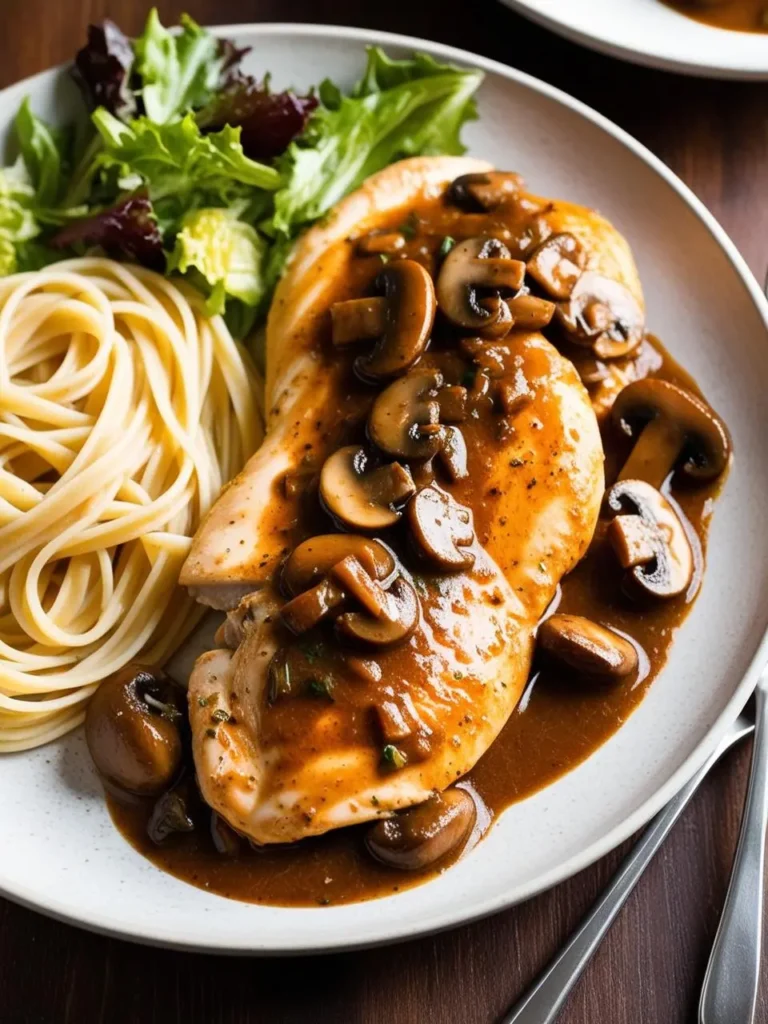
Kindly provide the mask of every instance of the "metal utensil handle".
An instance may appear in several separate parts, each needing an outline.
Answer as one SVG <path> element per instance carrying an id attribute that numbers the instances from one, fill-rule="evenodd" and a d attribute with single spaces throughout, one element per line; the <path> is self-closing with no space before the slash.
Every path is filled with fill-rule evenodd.
<path id="1" fill-rule="evenodd" d="M 741 718 L 741 726 L 735 724 L 713 754 L 699 771 L 655 818 L 624 862 L 606 890 L 564 948 L 520 1002 L 499 1020 L 499 1024 L 553 1024 L 569 994 L 643 873 L 711 767 L 728 748 L 752 730 Z"/>
<path id="2" fill-rule="evenodd" d="M 761 942 L 766 826 L 768 819 L 768 698 L 763 677 L 756 690 L 756 723 L 751 772 L 737 849 L 725 904 L 704 980 L 699 1009 L 700 1024 L 753 1024 L 759 979 Z"/>

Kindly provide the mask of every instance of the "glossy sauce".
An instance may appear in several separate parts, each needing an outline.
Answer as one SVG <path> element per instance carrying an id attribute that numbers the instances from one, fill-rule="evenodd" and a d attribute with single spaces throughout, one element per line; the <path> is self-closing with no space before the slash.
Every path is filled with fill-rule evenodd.
<path id="1" fill-rule="evenodd" d="M 478 809 L 477 825 L 460 856 L 465 856 L 507 806 L 545 786 L 586 758 L 620 727 L 641 699 L 664 663 L 675 632 L 688 611 L 700 582 L 706 532 L 716 487 L 691 489 L 675 486 L 675 497 L 698 542 L 697 570 L 687 596 L 640 608 L 622 595 L 616 562 L 602 539 L 600 526 L 587 556 L 563 582 L 550 610 L 577 612 L 630 636 L 642 652 L 638 672 L 626 681 L 606 687 L 588 686 L 568 676 L 534 668 L 521 702 L 490 749 L 459 784 L 471 791 Z M 305 906 L 346 903 L 389 894 L 425 881 L 436 871 L 407 873 L 379 865 L 366 851 L 362 840 L 370 825 L 340 830 L 287 847 L 253 849 L 241 839 L 235 857 L 216 853 L 209 831 L 210 814 L 201 802 L 192 812 L 198 826 L 192 834 L 172 836 L 162 847 L 152 843 L 145 832 L 151 804 L 124 805 L 110 798 L 111 815 L 130 842 L 157 865 L 180 878 L 222 895 L 258 903 Z M 521 213 L 521 221 L 495 220 L 493 214 L 472 215 L 432 204 L 419 223 L 419 213 L 410 214 L 412 226 L 405 254 L 434 269 L 440 244 L 445 235 L 458 239 L 484 233 L 510 241 L 537 216 L 535 205 Z M 313 457 L 315 445 L 323 452 L 361 439 L 363 418 L 370 399 L 348 371 L 340 372 L 337 404 L 316 427 L 317 438 L 307 441 L 307 471 L 317 470 Z M 317 501 L 310 490 L 291 508 L 276 504 L 275 523 L 291 523 L 288 550 L 304 537 L 319 533 Z M 660 344 L 649 337 L 640 357 L 648 373 L 697 390 L 688 376 L 665 354 Z M 472 507 L 479 542 L 493 520 L 494 496 L 473 495 L 470 481 L 451 486 L 454 496 Z M 499 442 L 498 423 L 488 416 L 462 423 L 469 449 L 477 454 Z M 440 367 L 449 382 L 459 380 L 467 367 L 456 358 L 455 345 L 442 344 L 438 333 L 424 363 Z M 364 294 L 382 265 L 378 258 L 359 258 L 338 299 Z M 604 429 L 607 481 L 612 482 L 629 448 L 608 424 Z M 297 701 L 294 709 L 272 714 L 272 729 L 290 728 L 295 735 L 303 715 L 313 713 L 307 701 Z M 330 652 L 327 669 L 338 669 L 335 653 Z M 369 728 L 362 717 L 355 731 Z M 440 863 L 439 872 L 449 866 L 450 860 Z M 527 472 L 523 461 L 514 471 Z"/>
<path id="2" fill-rule="evenodd" d="M 684 2 L 673 0 L 663 0 L 667 5 L 696 20 L 719 28 L 751 32 L 768 32 L 768 3 L 764 0 L 722 0 L 718 3 L 707 4 L 705 0 Z"/>

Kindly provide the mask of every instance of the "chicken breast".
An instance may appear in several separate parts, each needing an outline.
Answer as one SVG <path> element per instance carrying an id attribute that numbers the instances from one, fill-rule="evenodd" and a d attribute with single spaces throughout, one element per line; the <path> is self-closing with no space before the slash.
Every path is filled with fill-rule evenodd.
<path id="1" fill-rule="evenodd" d="M 592 538 L 603 492 L 603 453 L 596 416 L 575 368 L 539 332 L 516 330 L 497 342 L 475 346 L 472 356 L 429 349 L 417 366 L 450 379 L 466 373 L 466 360 L 473 361 L 475 411 L 461 423 L 469 472 L 455 480 L 438 472 L 437 493 L 446 496 L 445 518 L 457 517 L 462 570 L 446 572 L 415 558 L 400 521 L 380 535 L 398 554 L 396 587 L 412 591 L 418 604 L 415 629 L 399 644 L 373 650 L 345 645 L 328 626 L 294 637 L 280 618 L 286 599 L 280 584 L 280 566 L 305 537 L 333 529 L 329 519 L 318 525 L 314 490 L 285 485 L 311 477 L 330 454 L 360 434 L 375 393 L 351 378 L 350 359 L 327 345 L 329 306 L 360 294 L 360 273 L 372 280 L 377 268 L 356 258 L 356 239 L 374 229 L 389 229 L 415 207 L 440 217 L 442 191 L 456 176 L 488 166 L 469 159 L 437 158 L 405 161 L 376 176 L 340 205 L 329 222 L 306 233 L 276 294 L 268 324 L 267 355 L 268 432 L 263 446 L 221 497 L 197 535 L 181 579 L 205 602 L 231 611 L 219 640 L 229 645 L 200 656 L 190 679 L 189 700 L 195 762 L 203 798 L 234 828 L 259 844 L 285 843 L 382 816 L 424 800 L 466 774 L 493 741 L 518 702 L 529 674 L 536 626 L 556 592 L 558 582 L 583 556 Z M 487 372 L 517 387 L 521 400 L 503 417 L 483 391 Z"/>
<path id="2" fill-rule="evenodd" d="M 195 762 L 204 799 L 236 829 L 259 843 L 283 843 L 377 817 L 421 801 L 463 776 L 491 744 L 519 700 L 529 673 L 535 628 L 555 592 L 558 581 L 582 557 L 592 537 L 603 489 L 601 444 L 595 417 L 575 370 L 539 335 L 516 338 L 513 350 L 535 395 L 518 422 L 514 438 L 479 460 L 472 487 L 491 497 L 474 513 L 473 570 L 442 577 L 434 588 L 415 576 L 421 607 L 419 625 L 406 645 L 368 657 L 358 655 L 325 662 L 334 678 L 332 697 L 299 695 L 269 703 L 270 663 L 286 638 L 280 636 L 279 609 L 284 600 L 273 583 L 266 583 L 249 602 L 242 640 L 236 650 L 215 650 L 199 658 L 190 680 L 189 695 Z M 381 762 L 385 741 L 376 711 L 386 704 L 406 719 L 407 734 L 428 739 L 425 756 L 396 771 Z"/>
<path id="3" fill-rule="evenodd" d="M 304 446 L 313 443 L 318 409 L 328 408 L 339 388 L 338 367 L 330 366 L 318 353 L 318 329 L 333 302 L 344 297 L 347 270 L 354 251 L 348 241 L 399 214 L 405 203 L 436 199 L 459 174 L 489 169 L 489 163 L 468 158 L 442 158 L 407 159 L 369 178 L 361 188 L 342 201 L 326 219 L 306 233 L 299 242 L 288 269 L 276 291 L 269 313 L 266 344 L 266 384 L 267 434 L 262 445 L 237 477 L 226 487 L 197 532 L 191 550 L 180 575 L 180 582 L 201 602 L 220 609 L 234 608 L 243 595 L 270 578 L 285 552 L 284 525 L 294 513 L 275 491 L 275 484 L 288 472 L 297 468 L 306 452 Z M 267 516 L 262 514 L 266 494 L 283 507 Z"/>
<path id="4" fill-rule="evenodd" d="M 340 376 L 318 353 L 318 333 L 332 303 L 346 297 L 349 262 L 354 254 L 353 240 L 408 215 L 410 208 L 437 203 L 448 183 L 460 175 L 487 170 L 491 165 L 475 159 L 441 157 L 404 160 L 367 180 L 359 190 L 342 201 L 328 218 L 303 236 L 275 295 L 269 315 L 266 345 L 266 387 L 267 435 L 263 444 L 236 478 L 228 484 L 198 530 L 179 580 L 200 602 L 222 610 L 234 608 L 242 596 L 269 579 L 285 553 L 285 525 L 294 513 L 275 491 L 275 482 L 297 468 L 312 440 L 315 411 L 333 404 Z M 528 194 L 525 198 L 552 233 L 573 233 L 584 246 L 587 268 L 625 286 L 644 312 L 642 289 L 630 247 L 621 234 L 599 213 L 581 206 Z M 644 347 L 641 359 L 619 359 L 599 364 L 599 371 L 588 378 L 589 395 L 599 419 L 604 420 L 617 393 L 630 381 L 645 374 L 655 355 Z M 457 222 L 446 222 L 446 233 L 464 234 L 488 228 L 475 214 L 466 214 Z M 596 363 L 588 351 L 571 346 L 567 353 L 586 377 L 583 362 Z M 268 493 L 272 504 L 281 505 L 267 516 L 252 513 L 262 509 Z M 502 225 L 496 233 L 505 241 L 515 229 Z"/>

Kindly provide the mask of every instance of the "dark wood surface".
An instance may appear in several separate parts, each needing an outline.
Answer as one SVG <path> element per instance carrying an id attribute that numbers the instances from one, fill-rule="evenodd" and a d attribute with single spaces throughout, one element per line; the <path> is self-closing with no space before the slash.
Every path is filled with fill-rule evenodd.
<path id="1" fill-rule="evenodd" d="M 524 905 L 490 919 L 439 936 L 385 949 L 310 959 L 230 960 L 155 950 L 94 936 L 0 900 L 0 1024 L 339 1024 L 490 1024 L 513 1002 L 558 949 L 607 882 L 624 852 L 620 849 L 572 880 Z M 625 65 L 577 47 L 531 25 L 492 0 L 392 0 L 374 6 L 346 0 L 158 0 L 162 20 L 172 23 L 184 9 L 204 24 L 265 20 L 333 22 L 399 31 L 464 47 L 527 70 L 586 101 L 643 141 L 696 191 L 732 236 L 761 280 L 768 260 L 768 85 L 693 80 Z M 562 1024 L 695 1024 L 698 995 L 729 875 L 748 770 L 748 750 L 743 747 L 715 769 L 638 887 L 563 1013 Z M 0 87 L 72 57 L 89 22 L 109 15 L 130 33 L 139 30 L 149 5 L 141 0 L 0 0 Z M 768 1022 L 768 1004 L 762 996 L 757 1021 Z"/>

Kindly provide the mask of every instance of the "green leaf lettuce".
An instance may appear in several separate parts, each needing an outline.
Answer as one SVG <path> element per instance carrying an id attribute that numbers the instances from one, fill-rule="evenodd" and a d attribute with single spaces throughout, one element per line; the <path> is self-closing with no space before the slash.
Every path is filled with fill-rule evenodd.
<path id="1" fill-rule="evenodd" d="M 220 42 L 185 14 L 181 19 L 181 31 L 173 34 L 161 25 L 157 11 L 154 7 L 150 12 L 144 32 L 135 42 L 136 70 L 142 81 L 141 97 L 147 118 L 159 125 L 163 125 L 207 103 L 220 82 L 224 61 L 220 54 Z"/>
<path id="2" fill-rule="evenodd" d="M 168 264 L 168 271 L 177 270 L 182 273 L 194 271 L 203 278 L 210 293 L 207 305 L 210 314 L 224 313 L 227 297 L 234 298 L 251 307 L 257 307 L 264 297 L 265 285 L 262 270 L 267 244 L 254 227 L 238 219 L 237 211 L 225 209 L 201 209 L 185 216 Z"/>

